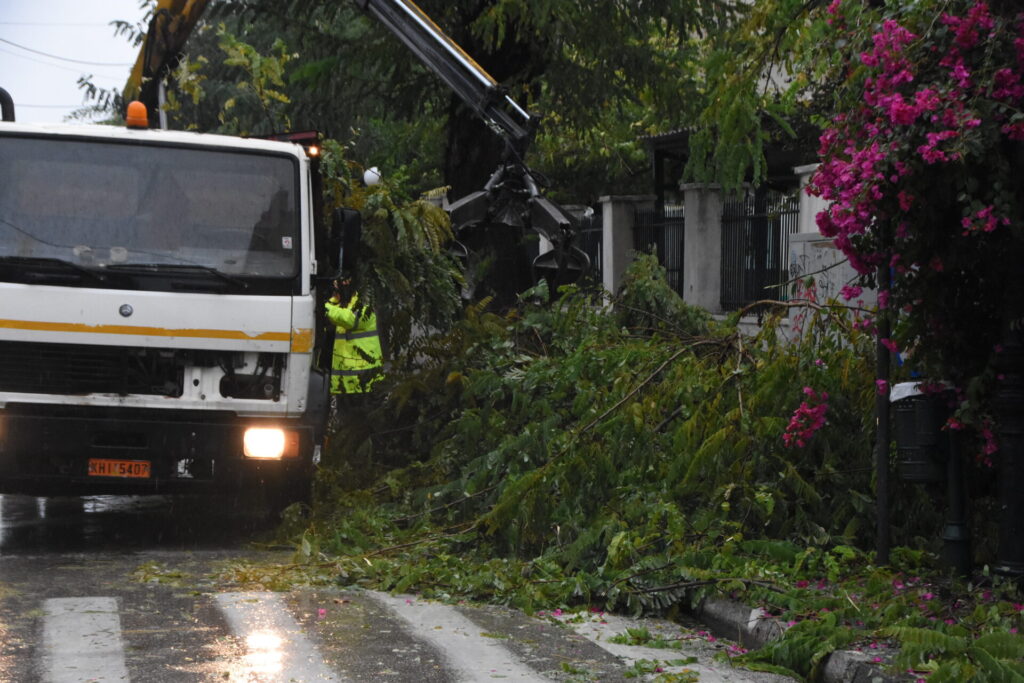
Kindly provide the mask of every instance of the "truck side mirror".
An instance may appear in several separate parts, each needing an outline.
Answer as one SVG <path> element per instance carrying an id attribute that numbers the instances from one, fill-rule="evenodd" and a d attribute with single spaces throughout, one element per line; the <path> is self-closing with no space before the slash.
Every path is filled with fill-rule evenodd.
<path id="1" fill-rule="evenodd" d="M 2 88 L 0 88 L 0 120 L 7 122 L 15 122 L 15 116 L 14 103 L 12 98 L 8 92 Z"/>
<path id="2" fill-rule="evenodd" d="M 328 243 L 328 253 L 331 259 L 331 269 L 337 274 L 331 278 L 336 278 L 342 271 L 351 272 L 358 260 L 361 237 L 361 215 L 357 210 L 346 208 L 336 208 L 332 214 L 331 228 Z"/>

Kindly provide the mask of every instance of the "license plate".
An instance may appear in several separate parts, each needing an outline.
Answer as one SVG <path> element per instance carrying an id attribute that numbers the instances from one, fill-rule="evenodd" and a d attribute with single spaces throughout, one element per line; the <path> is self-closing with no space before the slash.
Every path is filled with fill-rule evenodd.
<path id="1" fill-rule="evenodd" d="M 150 461 L 103 459 L 90 459 L 88 463 L 88 475 L 100 477 L 139 478 L 149 478 L 151 466 Z"/>

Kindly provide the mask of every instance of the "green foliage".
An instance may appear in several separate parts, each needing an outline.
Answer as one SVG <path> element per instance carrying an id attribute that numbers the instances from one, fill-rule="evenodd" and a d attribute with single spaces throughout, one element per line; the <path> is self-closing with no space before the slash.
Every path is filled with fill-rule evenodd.
<path id="1" fill-rule="evenodd" d="M 746 339 L 729 326 L 685 328 L 686 308 L 672 300 L 652 263 L 640 258 L 627 276 L 631 305 L 647 322 L 643 334 L 620 324 L 621 303 L 569 287 L 555 306 L 542 306 L 544 287 L 522 295 L 520 307 L 499 316 L 476 304 L 450 329 L 418 339 L 411 349 L 417 360 L 394 371 L 386 402 L 359 420 L 373 460 L 347 447 L 330 455 L 314 516 L 300 537 L 300 556 L 308 561 L 326 557 L 327 580 L 451 599 L 478 599 L 508 604 L 529 611 L 586 606 L 637 613 L 663 613 L 721 594 L 759 606 L 792 626 L 777 643 L 737 661 L 752 668 L 814 677 L 836 648 L 904 643 L 895 666 L 942 672 L 1011 669 L 1020 636 L 1008 631 L 1024 626 L 1012 586 L 955 585 L 929 576 L 927 551 L 894 550 L 892 569 L 872 566 L 872 530 L 870 340 L 849 327 L 841 309 L 810 310 L 803 337 L 783 343 L 775 316 L 767 315 L 762 333 Z M 781 436 L 807 385 L 829 395 L 827 423 L 799 449 L 785 448 Z M 940 512 L 907 489 L 894 500 L 894 541 L 921 545 L 918 533 L 938 534 Z M 937 652 L 925 632 L 964 640 L 964 647 Z M 637 630 L 623 636 L 631 642 L 671 646 Z"/>
<path id="2" fill-rule="evenodd" d="M 702 309 L 685 304 L 669 286 L 665 278 L 665 271 L 654 254 L 636 253 L 631 266 L 623 278 L 615 304 L 615 312 L 619 325 L 641 333 L 668 332 L 690 338 L 706 334 L 709 326 L 710 316 Z"/>
<path id="3" fill-rule="evenodd" d="M 184 58 L 174 71 L 175 88 L 168 90 L 167 112 L 176 127 L 239 136 L 264 135 L 291 130 L 292 126 L 288 112 L 291 100 L 284 90 L 287 66 L 298 57 L 280 37 L 273 41 L 264 52 L 243 40 L 222 23 L 212 32 L 217 41 L 217 56 L 198 54 L 193 58 Z M 211 93 L 215 93 L 215 101 L 212 105 L 216 120 L 206 119 L 199 113 L 206 111 Z M 211 77 L 210 72 L 226 69 L 225 83 Z"/>
<path id="4" fill-rule="evenodd" d="M 866 461 L 870 450 L 863 421 L 869 416 L 868 365 L 863 341 L 828 333 L 824 319 L 813 324 L 826 331 L 789 348 L 781 345 L 773 323 L 758 338 L 745 341 L 732 329 L 709 333 L 707 316 L 684 306 L 666 285 L 652 259 L 639 258 L 627 276 L 627 284 L 608 315 L 593 295 L 570 289 L 556 307 L 540 306 L 525 297 L 520 309 L 502 318 L 477 307 L 447 333 L 422 338 L 414 345 L 415 365 L 395 373 L 388 404 L 380 409 L 377 448 L 409 466 L 388 476 L 399 479 L 405 515 L 443 525 L 467 523 L 487 532 L 496 549 L 509 556 L 555 558 L 565 569 L 595 573 L 579 585 L 580 593 L 637 610 L 671 603 L 679 595 L 661 587 L 691 578 L 701 580 L 714 563 L 704 549 L 734 552 L 745 538 L 783 538 L 819 542 L 840 539 L 867 541 L 870 524 L 850 524 L 869 511 L 861 503 L 871 491 Z M 830 423 L 797 459 L 785 452 L 780 437 L 804 385 L 832 394 Z M 786 553 L 782 544 L 766 550 Z"/>
<path id="5" fill-rule="evenodd" d="M 797 0 L 763 0 L 752 4 L 732 29 L 704 42 L 702 63 L 705 94 L 694 124 L 685 176 L 700 182 L 719 182 L 727 189 L 737 189 L 745 182 L 760 184 L 770 175 L 764 150 L 769 146 L 794 158 L 812 159 L 818 134 L 811 123 L 817 105 L 812 97 L 821 83 L 814 75 L 815 62 L 806 58 L 809 52 L 819 50 L 817 10 L 825 3 Z"/>
<path id="6" fill-rule="evenodd" d="M 886 635 L 898 638 L 903 646 L 898 660 L 921 670 L 930 672 L 929 680 L 948 681 L 964 680 L 981 681 L 1024 681 L 1024 639 L 1019 634 L 1002 631 L 991 631 L 975 638 L 968 633 L 950 634 L 917 627 L 889 627 L 881 632 Z"/>

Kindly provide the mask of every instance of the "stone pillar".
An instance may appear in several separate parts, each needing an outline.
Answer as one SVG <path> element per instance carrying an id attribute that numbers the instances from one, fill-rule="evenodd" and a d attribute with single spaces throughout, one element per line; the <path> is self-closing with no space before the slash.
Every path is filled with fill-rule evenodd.
<path id="1" fill-rule="evenodd" d="M 632 261 L 633 243 L 634 211 L 638 208 L 653 209 L 656 197 L 652 195 L 618 195 L 599 198 L 602 208 L 602 284 L 607 291 L 614 293 L 620 284 L 624 271 Z"/>
<path id="2" fill-rule="evenodd" d="M 812 175 L 820 164 L 801 165 L 793 168 L 794 173 L 798 176 L 800 189 L 799 196 L 799 209 L 798 234 L 819 234 L 816 219 L 817 214 L 828 207 L 828 202 L 819 197 L 806 194 L 805 189 Z"/>
<path id="3" fill-rule="evenodd" d="M 685 245 L 683 269 L 683 300 L 690 304 L 701 307 L 712 313 L 721 313 L 721 263 L 723 198 L 720 187 L 716 185 L 700 184 L 683 184 L 685 215 Z"/>

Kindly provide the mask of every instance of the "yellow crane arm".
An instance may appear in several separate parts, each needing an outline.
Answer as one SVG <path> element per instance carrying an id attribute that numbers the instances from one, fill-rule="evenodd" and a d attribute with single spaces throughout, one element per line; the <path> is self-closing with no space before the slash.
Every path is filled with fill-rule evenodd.
<path id="1" fill-rule="evenodd" d="M 156 81 L 164 76 L 166 70 L 175 66 L 189 36 L 205 10 L 209 0 L 157 0 L 147 33 L 123 92 L 125 101 L 140 99 L 152 110 L 156 105 Z"/>

